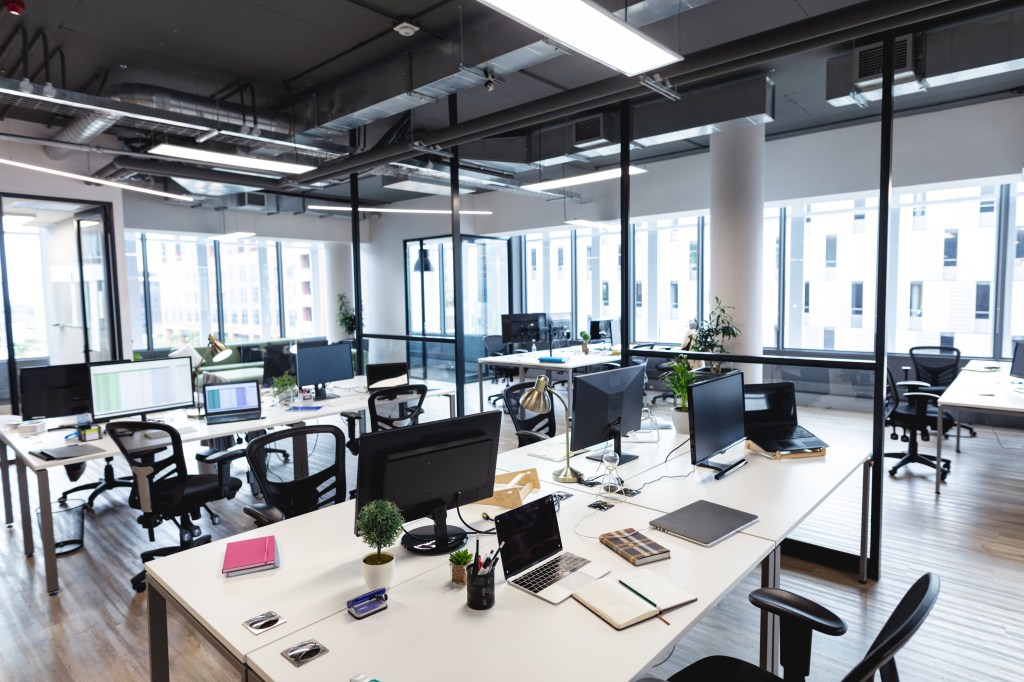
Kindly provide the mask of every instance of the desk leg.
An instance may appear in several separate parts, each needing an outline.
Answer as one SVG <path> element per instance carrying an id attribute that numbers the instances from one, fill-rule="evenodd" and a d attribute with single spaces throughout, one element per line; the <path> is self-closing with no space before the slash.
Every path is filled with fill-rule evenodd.
<path id="1" fill-rule="evenodd" d="M 47 591 L 50 596 L 56 595 L 59 591 L 59 579 L 57 566 L 51 502 L 47 469 L 42 469 L 37 472 L 38 495 L 39 499 L 41 542 L 43 549 Z"/>
<path id="2" fill-rule="evenodd" d="M 165 596 L 151 585 L 147 585 L 149 648 L 150 676 L 151 682 L 169 682 L 169 664 L 166 602 Z"/>
<path id="3" fill-rule="evenodd" d="M 761 614 L 760 647 L 760 666 L 771 673 L 776 674 L 779 666 L 779 621 L 778 617 L 763 610 Z M 781 546 L 777 545 L 761 563 L 762 573 L 761 587 L 778 588 L 780 583 L 781 559 Z"/>
<path id="4" fill-rule="evenodd" d="M 479 412 L 484 412 L 484 400 L 483 385 L 484 381 L 483 368 L 483 363 L 478 359 L 478 382 Z M 453 403 L 452 415 L 454 418 L 454 401 Z M 450 400 L 454 400 L 453 396 Z"/>
<path id="5" fill-rule="evenodd" d="M 872 462 L 869 458 L 863 465 L 861 527 L 859 567 L 859 581 L 864 585 L 867 581 L 869 524 L 870 512 L 871 472 Z"/>
<path id="6" fill-rule="evenodd" d="M 936 439 L 935 474 L 935 495 L 940 494 L 941 478 L 941 470 L 942 446 L 944 438 L 942 429 L 943 423 L 943 409 L 940 403 L 937 410 Z"/>
<path id="7" fill-rule="evenodd" d="M 456 397 L 453 393 L 447 396 L 449 403 L 450 413 L 450 417 L 454 418 L 456 415 Z M 483 412 L 482 405 L 481 407 L 481 412 Z M 481 387 L 481 394 L 482 392 L 482 385 Z"/>
<path id="8" fill-rule="evenodd" d="M 957 428 L 956 445 L 955 450 L 958 454 L 961 452 L 960 443 L 960 410 L 961 409 L 957 408 L 954 413 L 954 417 Z"/>
<path id="9" fill-rule="evenodd" d="M 23 538 L 24 552 L 26 557 L 31 557 L 34 553 L 34 541 L 33 530 L 31 522 L 31 516 L 29 494 L 27 479 L 27 465 L 18 457 L 16 457 L 17 476 L 18 482 L 23 531 Z"/>
<path id="10" fill-rule="evenodd" d="M 2 479 L 4 509 L 6 526 L 12 528 L 14 521 L 13 514 L 12 493 L 9 474 L 9 463 L 7 447 L 5 443 L 0 442 L 0 479 Z"/>

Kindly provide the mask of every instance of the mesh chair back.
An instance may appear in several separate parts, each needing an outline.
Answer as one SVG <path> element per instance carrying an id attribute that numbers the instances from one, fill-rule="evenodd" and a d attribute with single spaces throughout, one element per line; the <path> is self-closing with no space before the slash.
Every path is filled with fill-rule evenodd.
<path id="1" fill-rule="evenodd" d="M 129 506 L 149 514 L 167 512 L 175 508 L 183 499 L 186 487 L 187 471 L 180 434 L 174 427 L 163 423 L 140 421 L 110 422 L 107 426 L 107 433 L 127 460 L 132 471 L 134 480 L 129 496 Z"/>
<path id="2" fill-rule="evenodd" d="M 960 352 L 957 348 L 949 346 L 920 346 L 909 349 L 909 353 L 917 380 L 927 382 L 933 388 L 929 392 L 941 393 L 950 385 L 959 373 L 960 363 Z"/>
<path id="3" fill-rule="evenodd" d="M 881 630 L 862 661 L 848 674 L 843 678 L 843 682 L 868 682 L 874 679 L 876 671 L 880 672 L 882 682 L 896 682 L 898 678 L 894 656 L 910 639 L 923 623 L 936 602 L 939 592 L 939 577 L 932 573 L 927 573 L 919 578 L 906 593 Z"/>
<path id="4" fill-rule="evenodd" d="M 249 442 L 246 451 L 248 463 L 264 494 L 266 502 L 276 508 L 287 518 L 299 515 L 344 501 L 347 491 L 344 464 L 344 436 L 342 430 L 333 424 L 299 426 L 268 433 Z"/>
<path id="5" fill-rule="evenodd" d="M 521 399 L 525 391 L 533 387 L 535 382 L 530 381 L 511 385 L 504 390 L 503 395 L 507 410 L 513 422 L 516 431 L 531 431 L 553 437 L 556 431 L 556 424 L 553 401 L 551 408 L 545 413 L 535 413 L 525 409 L 521 404 Z"/>
<path id="6" fill-rule="evenodd" d="M 420 415 L 423 411 L 422 405 L 427 393 L 427 386 L 418 384 L 403 385 L 378 389 L 371 392 L 368 399 L 368 409 L 372 431 L 387 430 L 417 424 Z"/>

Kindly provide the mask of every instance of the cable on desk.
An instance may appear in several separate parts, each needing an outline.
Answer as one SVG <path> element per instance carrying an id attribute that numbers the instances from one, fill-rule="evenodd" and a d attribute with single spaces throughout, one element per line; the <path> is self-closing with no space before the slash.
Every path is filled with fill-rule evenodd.
<path id="1" fill-rule="evenodd" d="M 496 534 L 496 530 L 493 528 L 489 530 L 481 530 L 476 528 L 471 525 L 462 517 L 461 510 L 461 505 L 459 501 L 460 493 L 456 493 L 456 512 L 461 523 L 470 531 L 477 534 Z"/>
<path id="2" fill-rule="evenodd" d="M 696 470 L 695 466 L 691 465 L 690 471 L 685 474 L 673 475 L 664 475 L 643 484 L 638 488 L 635 489 L 638 494 L 643 488 L 652 483 L 654 483 L 663 479 L 686 478 L 690 476 Z"/>

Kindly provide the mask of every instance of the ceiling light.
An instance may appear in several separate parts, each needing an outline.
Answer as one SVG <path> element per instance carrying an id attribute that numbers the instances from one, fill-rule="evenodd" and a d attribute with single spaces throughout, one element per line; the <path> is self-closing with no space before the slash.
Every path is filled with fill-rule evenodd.
<path id="1" fill-rule="evenodd" d="M 207 238 L 214 241 L 234 241 L 255 236 L 256 232 L 236 231 L 228 233 L 216 235 L 209 235 Z"/>
<path id="2" fill-rule="evenodd" d="M 17 16 L 23 14 L 25 7 L 25 0 L 5 0 L 4 7 L 10 13 Z"/>
<path id="3" fill-rule="evenodd" d="M 211 129 L 197 137 L 196 140 L 197 143 L 204 143 L 218 135 L 221 131 Z"/>
<path id="4" fill-rule="evenodd" d="M 555 3 L 548 0 L 478 0 L 492 8 L 573 50 L 628 76 L 634 76 L 682 60 L 681 56 L 663 46 L 589 0 L 561 0 Z"/>
<path id="5" fill-rule="evenodd" d="M 402 22 L 393 27 L 393 30 L 403 37 L 412 37 L 419 29 L 419 27 L 409 22 Z"/>
<path id="6" fill-rule="evenodd" d="M 275 160 L 241 156 L 195 148 L 163 143 L 151 148 L 148 153 L 159 156 L 258 170 L 282 173 L 286 175 L 305 173 L 317 169 L 314 166 L 285 162 Z"/>
<path id="7" fill-rule="evenodd" d="M 523 185 L 521 189 L 533 191 L 540 191 L 592 183 L 621 177 L 621 167 L 615 167 L 606 170 L 570 177 Z M 648 172 L 644 169 L 629 165 L 629 175 L 635 175 Z"/>
<path id="8" fill-rule="evenodd" d="M 606 230 L 613 227 L 611 225 L 594 221 L 582 219 L 573 219 L 571 220 L 565 220 L 566 224 L 581 227 L 593 228 L 597 229 Z"/>
<path id="9" fill-rule="evenodd" d="M 450 196 L 451 192 L 451 187 L 424 181 L 406 179 L 404 180 L 398 180 L 389 183 L 385 181 L 382 184 L 382 188 L 442 196 Z M 475 188 L 459 186 L 459 194 L 470 194 L 476 192 Z"/>
<path id="10" fill-rule="evenodd" d="M 51 174 L 92 184 L 96 184 L 114 187 L 121 189 L 177 200 L 191 202 L 195 200 L 190 196 L 174 194 L 102 179 L 57 170 L 0 158 L 0 164 Z"/>
<path id="11" fill-rule="evenodd" d="M 392 208 L 369 206 L 371 207 L 363 206 L 358 209 L 365 212 L 416 214 L 441 215 L 450 215 L 452 210 L 444 209 L 410 209 Z M 351 212 L 353 207 L 347 206 L 317 205 L 309 205 L 306 210 L 335 211 Z M 460 215 L 492 215 L 493 211 L 460 210 Z"/>
<path id="12" fill-rule="evenodd" d="M 237 132 L 226 130 L 214 131 L 214 135 L 219 134 L 224 136 L 250 140 L 259 142 L 266 145 L 287 147 L 291 149 L 307 151 L 319 154 L 327 153 L 342 157 L 343 153 L 337 152 L 319 147 L 266 137 L 259 135 Z M 206 141 L 201 138 L 197 138 L 197 141 Z"/>

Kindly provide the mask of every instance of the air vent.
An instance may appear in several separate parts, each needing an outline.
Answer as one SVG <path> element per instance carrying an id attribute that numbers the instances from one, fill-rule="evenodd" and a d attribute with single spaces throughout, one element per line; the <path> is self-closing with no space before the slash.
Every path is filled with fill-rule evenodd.
<path id="1" fill-rule="evenodd" d="M 272 194 L 263 193 L 245 192 L 235 196 L 236 203 L 235 207 L 240 210 L 245 210 L 259 212 L 272 213 L 276 213 L 276 197 Z"/>
<path id="2" fill-rule="evenodd" d="M 854 84 L 860 90 L 879 85 L 882 81 L 882 71 L 883 47 L 882 43 L 876 43 L 856 49 L 854 53 Z M 894 40 L 894 73 L 896 82 L 912 79 L 916 79 L 914 68 L 914 43 L 912 35 L 905 35 Z"/>
<path id="3" fill-rule="evenodd" d="M 599 114 L 575 121 L 572 125 L 572 145 L 578 148 L 586 148 L 601 145 L 609 144 L 613 141 L 611 133 L 613 126 L 610 117 L 606 114 Z"/>

